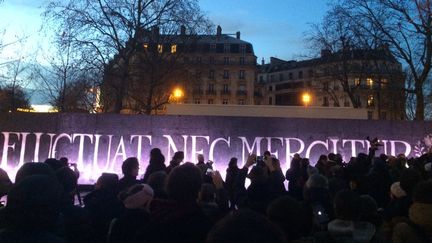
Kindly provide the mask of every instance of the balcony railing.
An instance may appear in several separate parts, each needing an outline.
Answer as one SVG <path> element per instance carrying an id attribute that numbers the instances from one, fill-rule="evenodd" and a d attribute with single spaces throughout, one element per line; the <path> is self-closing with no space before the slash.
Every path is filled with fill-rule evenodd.
<path id="1" fill-rule="evenodd" d="M 206 93 L 206 95 L 216 95 L 216 91 L 214 90 L 207 90 Z"/>
<path id="2" fill-rule="evenodd" d="M 222 90 L 221 93 L 221 95 L 230 95 L 231 93 L 231 91 L 229 90 Z"/>
<path id="3" fill-rule="evenodd" d="M 247 95 L 247 91 L 243 90 L 238 90 L 237 93 L 238 96 L 246 96 Z"/>

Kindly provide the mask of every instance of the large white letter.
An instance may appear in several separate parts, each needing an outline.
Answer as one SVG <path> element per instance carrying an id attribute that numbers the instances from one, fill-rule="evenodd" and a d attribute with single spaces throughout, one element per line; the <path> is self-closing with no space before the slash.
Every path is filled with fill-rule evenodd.
<path id="1" fill-rule="evenodd" d="M 293 155 L 297 153 L 300 154 L 302 153 L 305 147 L 305 146 L 304 142 L 300 139 L 296 138 L 285 138 L 286 144 L 286 160 L 287 168 L 289 168 Z M 291 145 L 290 140 L 297 141 L 300 145 L 299 149 L 296 151 L 291 151 Z"/>
<path id="2" fill-rule="evenodd" d="M 168 142 L 167 155 L 169 160 L 170 160 L 172 156 L 171 155 L 171 149 L 174 153 L 178 151 L 177 147 L 174 142 L 171 136 L 169 135 L 163 135 L 163 137 L 167 138 Z M 184 160 L 187 161 L 187 143 L 188 137 L 187 135 L 183 135 L 184 145 L 183 143 L 184 149 L 184 156 L 185 156 Z"/>
<path id="3" fill-rule="evenodd" d="M 230 145 L 230 137 L 227 138 L 229 139 L 220 138 L 216 139 L 211 143 L 210 147 L 209 156 L 209 160 L 215 161 L 214 160 L 214 149 L 217 143 L 220 142 L 225 142 L 228 146 L 229 149 Z"/>
<path id="4" fill-rule="evenodd" d="M 91 138 L 90 139 L 90 143 L 93 143 L 93 135 L 91 134 L 83 134 L 75 133 L 77 134 L 73 134 L 72 139 L 74 142 L 77 137 L 79 138 L 79 148 L 77 161 L 77 165 L 79 166 L 83 165 L 83 154 L 85 137 Z"/>
<path id="5" fill-rule="evenodd" d="M 365 145 L 364 144 L 365 140 L 344 140 L 346 139 L 342 140 L 342 146 L 344 146 L 346 142 L 351 143 L 351 145 L 352 157 L 356 157 L 357 156 L 356 147 L 356 143 L 357 143 L 361 144 L 364 149 Z"/>
<path id="6" fill-rule="evenodd" d="M 412 148 L 411 149 L 411 145 L 404 141 L 398 140 L 393 140 L 395 141 L 390 141 L 391 151 L 391 155 L 396 156 L 396 143 L 400 143 L 404 145 L 405 145 L 405 153 L 404 151 L 405 156 L 409 156 L 411 152 Z"/>
<path id="7" fill-rule="evenodd" d="M 145 137 L 149 140 L 150 146 L 152 143 L 152 137 L 149 135 L 131 135 L 130 143 L 132 143 L 134 138 L 138 138 L 137 149 L 137 156 L 136 156 L 139 162 L 141 162 L 142 145 L 142 138 Z"/>
<path id="8" fill-rule="evenodd" d="M 255 137 L 255 138 L 253 143 L 251 147 L 248 142 L 246 137 L 238 137 L 241 139 L 242 143 L 242 160 L 244 164 L 245 160 L 246 162 L 245 155 L 248 156 L 253 153 L 255 147 L 256 145 L 256 155 L 260 155 L 260 151 L 261 151 L 260 147 L 261 139 L 262 141 L 263 137 Z M 247 153 L 246 151 L 247 149 Z"/>
<path id="9" fill-rule="evenodd" d="M 2 133 L 4 137 L 4 141 L 2 154 L 2 158 L 1 167 L 5 168 L 7 167 L 7 163 L 8 151 L 10 147 L 13 150 L 11 151 L 15 150 L 15 143 L 11 144 L 9 144 L 10 133 L 11 134 L 13 134 L 17 136 L 18 140 L 20 140 L 20 133 L 12 132 L 2 132 Z"/>
<path id="10" fill-rule="evenodd" d="M 305 158 L 306 156 L 306 158 L 310 158 L 310 153 L 313 147 L 317 145 L 323 145 L 326 149 L 328 153 L 328 140 L 326 140 L 326 142 L 318 140 L 319 141 L 314 141 L 310 144 L 306 150 Z"/>
<path id="11" fill-rule="evenodd" d="M 50 157 L 49 155 L 49 158 L 55 158 L 57 150 L 56 152 L 56 149 L 58 141 L 62 138 L 67 138 L 71 144 L 73 142 L 72 139 L 72 138 L 69 134 L 63 133 L 61 133 L 54 141 L 52 149 L 52 153 Z"/>
<path id="12" fill-rule="evenodd" d="M 203 149 L 199 150 L 198 151 L 196 147 L 197 143 L 197 138 L 202 138 L 206 140 L 208 146 L 210 140 L 209 136 L 191 136 L 192 142 L 191 152 L 191 156 L 190 161 L 195 162 L 196 162 L 196 155 L 199 154 L 204 154 Z"/>
<path id="13" fill-rule="evenodd" d="M 284 141 L 282 137 L 266 137 L 267 141 L 267 150 L 272 154 L 276 156 L 276 158 L 280 158 L 278 156 L 278 151 L 274 151 L 273 153 L 272 148 L 271 144 L 273 138 L 274 139 L 281 141 L 279 142 L 281 142 L 281 146 L 283 146 Z"/>

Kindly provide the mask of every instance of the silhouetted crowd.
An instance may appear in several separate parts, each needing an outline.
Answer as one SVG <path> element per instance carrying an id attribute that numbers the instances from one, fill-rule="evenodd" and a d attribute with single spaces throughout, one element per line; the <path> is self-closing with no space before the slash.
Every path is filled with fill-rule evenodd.
<path id="1" fill-rule="evenodd" d="M 210 161 L 205 162 L 204 156 L 198 154 L 198 163 L 183 162 L 184 152 L 176 152 L 167 167 L 161 150 L 157 148 L 151 149 L 149 162 L 143 177 L 138 179 L 139 161 L 135 158 L 127 158 L 122 165 L 123 176 L 120 180 L 117 174 L 104 173 L 98 178 L 93 190 L 83 197 L 83 206 L 75 205 L 79 172 L 65 159 L 48 159 L 43 163 L 26 163 L 17 171 L 14 185 L 5 171 L 0 170 L 0 197 L 7 195 L 7 204 L 0 207 L 0 242 L 142 242 L 205 243 L 354 242 L 432 242 L 432 153 L 408 160 L 403 154 L 396 157 L 375 154 L 380 144 L 376 140 L 372 142 L 368 153 L 361 153 L 346 162 L 337 154 L 321 155 L 313 167 L 308 158 L 301 158 L 297 153 L 290 163 L 290 168 L 284 173 L 278 160 L 267 151 L 261 156 L 251 155 L 242 167 L 238 167 L 237 158 L 229 160 L 225 181 Z M 288 180 L 288 191 L 283 183 Z M 251 183 L 246 187 L 246 179 Z"/>

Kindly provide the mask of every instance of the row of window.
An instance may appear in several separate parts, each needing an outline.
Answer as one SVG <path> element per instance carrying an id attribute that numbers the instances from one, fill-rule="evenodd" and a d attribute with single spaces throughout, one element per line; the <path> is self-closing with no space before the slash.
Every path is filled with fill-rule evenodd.
<path id="1" fill-rule="evenodd" d="M 203 61 L 203 58 L 201 57 L 194 57 L 194 59 L 191 59 L 191 58 L 187 56 L 183 58 L 183 60 L 185 63 L 189 63 L 194 62 L 200 64 L 198 63 L 214 64 L 218 64 L 231 65 L 235 64 L 244 65 L 246 64 L 246 60 L 245 57 L 239 57 L 237 62 L 236 58 L 230 57 L 223 57 L 223 61 L 221 60 L 215 60 L 215 58 L 211 56 L 207 59 Z"/>
<path id="2" fill-rule="evenodd" d="M 246 71 L 244 70 L 239 70 L 238 75 L 238 79 L 245 79 L 246 77 Z M 223 79 L 230 79 L 230 71 L 228 70 L 223 70 L 223 76 L 222 74 Z M 209 79 L 214 80 L 215 78 L 215 70 L 209 70 L 208 77 Z M 201 79 L 201 71 L 199 70 L 197 70 L 195 74 L 196 79 Z"/>
<path id="3" fill-rule="evenodd" d="M 221 92 L 226 94 L 230 92 L 230 85 L 228 84 L 223 84 Z M 207 91 L 208 93 L 211 92 L 216 93 L 215 84 L 211 83 L 207 85 L 209 86 L 208 87 Z M 238 92 L 242 92 L 246 93 L 246 86 L 244 85 L 239 85 L 238 88 Z M 200 86 L 196 86 L 195 89 L 196 91 L 200 91 L 201 89 L 201 87 Z"/>
<path id="4" fill-rule="evenodd" d="M 253 53 L 252 46 L 249 44 L 218 44 L 214 43 L 208 44 L 193 44 L 189 45 L 177 44 L 153 44 L 149 45 L 148 43 L 144 43 L 143 46 L 146 51 L 150 48 L 157 48 L 158 53 L 169 52 L 173 54 L 179 52 L 177 51 L 182 51 L 190 53 L 200 52 L 209 53 L 207 52 L 214 53 Z"/>
<path id="5" fill-rule="evenodd" d="M 239 99 L 237 103 L 239 105 L 244 105 L 246 104 L 244 99 Z M 197 98 L 195 100 L 194 98 L 194 103 L 197 104 L 201 104 L 201 99 Z M 222 104 L 227 105 L 225 104 L 229 104 L 229 100 L 227 99 L 222 99 Z M 214 99 L 208 99 L 207 102 L 207 104 L 214 104 Z"/>

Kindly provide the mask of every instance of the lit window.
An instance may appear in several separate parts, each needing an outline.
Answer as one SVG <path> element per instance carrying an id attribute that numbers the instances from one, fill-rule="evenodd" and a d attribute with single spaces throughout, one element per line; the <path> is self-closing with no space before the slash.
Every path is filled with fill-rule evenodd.
<path id="1" fill-rule="evenodd" d="M 373 86 L 373 80 L 371 78 L 367 78 L 367 84 L 370 88 L 371 87 Z"/>
<path id="2" fill-rule="evenodd" d="M 374 106 L 374 99 L 373 95 L 370 95 L 368 96 L 367 105 L 370 107 Z"/>
<path id="3" fill-rule="evenodd" d="M 146 50 L 148 48 L 148 44 L 144 44 L 143 46 Z"/>
<path id="4" fill-rule="evenodd" d="M 158 52 L 161 53 L 163 52 L 163 45 L 159 44 L 158 45 Z"/>
<path id="5" fill-rule="evenodd" d="M 171 47 L 171 53 L 176 53 L 177 51 L 177 45 L 175 44 L 174 43 Z"/>
<path id="6" fill-rule="evenodd" d="M 361 82 L 360 78 L 355 78 L 354 81 L 355 86 L 359 86 L 361 83 Z"/>

